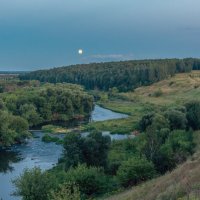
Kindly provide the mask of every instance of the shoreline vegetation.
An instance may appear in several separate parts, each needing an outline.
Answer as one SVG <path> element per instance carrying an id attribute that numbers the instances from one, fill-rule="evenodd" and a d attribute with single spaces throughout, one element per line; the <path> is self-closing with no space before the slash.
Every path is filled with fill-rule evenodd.
<path id="1" fill-rule="evenodd" d="M 32 83 L 26 82 L 18 82 L 18 86 L 13 88 L 13 87 L 8 91 L 0 93 L 0 115 L 1 119 L 0 134 L 0 144 L 4 146 L 8 146 L 14 144 L 14 143 L 24 139 L 26 136 L 29 128 L 34 127 L 50 122 L 63 124 L 67 123 L 70 119 L 77 119 L 82 120 L 85 116 L 89 116 L 93 108 L 93 97 L 87 94 L 81 86 L 70 84 L 44 84 L 32 85 Z M 15 84 L 11 81 L 7 86 Z"/>
<path id="2" fill-rule="evenodd" d="M 94 122 L 80 126 L 81 131 L 86 129 L 89 133 L 87 137 L 82 137 L 79 131 L 75 134 L 70 129 L 66 130 L 61 127 L 49 125 L 43 127 L 45 131 L 56 132 L 68 131 L 62 143 L 64 150 L 63 155 L 55 167 L 44 172 L 37 168 L 24 170 L 26 171 L 13 182 L 16 187 L 15 195 L 20 195 L 26 200 L 31 196 L 35 200 L 56 200 L 64 195 L 76 196 L 77 200 L 103 198 L 123 190 L 128 196 L 123 197 L 123 193 L 113 197 L 115 199 L 131 199 L 133 194 L 136 200 L 140 199 L 157 200 L 185 198 L 191 192 L 184 185 L 185 177 L 180 180 L 176 178 L 182 168 L 190 170 L 200 167 L 197 156 L 199 152 L 200 108 L 200 70 L 200 59 L 166 59 L 159 60 L 129 61 L 125 62 L 82 65 L 66 68 L 57 68 L 50 70 L 44 70 L 28 73 L 19 77 L 23 79 L 34 79 L 56 83 L 53 88 L 59 88 L 58 95 L 62 94 L 62 86 L 57 82 L 66 81 L 81 84 L 86 88 L 87 92 L 80 86 L 70 85 L 74 88 L 66 95 L 72 98 L 77 86 L 81 99 L 79 104 L 78 114 L 90 113 L 93 108 L 93 100 L 104 107 L 117 112 L 129 114 L 129 118 Z M 69 102 L 65 95 L 57 101 L 52 101 L 51 109 L 63 99 L 62 103 L 56 108 L 60 111 L 60 115 L 51 115 L 57 119 L 69 119 L 64 113 L 77 109 L 73 100 L 77 100 L 77 96 Z M 119 141 L 111 141 L 111 137 L 102 135 L 102 131 L 108 131 L 112 133 L 133 134 L 137 136 L 133 139 L 126 139 Z M 3 104 L 12 111 L 20 112 L 27 109 L 12 108 L 24 101 L 23 97 L 19 101 L 7 101 L 12 93 L 4 93 Z M 151 183 L 168 188 L 167 193 L 163 192 L 163 188 L 158 188 L 158 193 L 148 194 L 148 189 L 153 190 Z M 52 133 L 52 137 L 45 135 L 43 139 L 47 141 L 62 142 L 54 136 L 57 135 Z M 169 179 L 173 181 L 176 179 L 175 188 L 171 188 L 163 182 Z M 43 107 L 42 111 L 35 114 L 47 114 L 48 107 Z M 196 181 L 192 179 L 191 187 L 196 187 L 196 182 L 200 182 L 200 176 Z M 194 168 L 187 164 L 191 159 L 198 167 Z M 49 91 L 45 89 L 45 93 L 49 103 Z M 125 191 L 133 186 L 134 190 Z M 19 99 L 15 92 L 16 97 L 11 99 Z M 139 190 L 139 196 L 135 195 Z M 32 102 L 32 97 L 28 100 Z"/>

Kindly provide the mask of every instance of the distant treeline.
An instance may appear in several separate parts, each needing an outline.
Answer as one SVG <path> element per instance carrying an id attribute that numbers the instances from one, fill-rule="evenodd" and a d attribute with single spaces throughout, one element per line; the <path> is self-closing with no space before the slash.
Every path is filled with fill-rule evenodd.
<path id="1" fill-rule="evenodd" d="M 185 59 L 171 59 L 149 60 L 143 60 L 129 61 L 117 62 L 97 63 L 77 65 L 65 67 L 56 68 L 48 70 L 41 70 L 20 75 L 21 80 L 31 80 L 35 79 L 43 82 L 47 82 L 56 83 L 63 82 L 74 83 L 84 85 L 86 89 L 96 89 L 108 91 L 111 88 L 116 87 L 120 91 L 127 91 L 143 85 L 148 85 L 161 80 L 165 79 L 174 75 L 178 73 L 190 72 L 192 70 L 200 70 L 200 59 L 187 58 Z"/>

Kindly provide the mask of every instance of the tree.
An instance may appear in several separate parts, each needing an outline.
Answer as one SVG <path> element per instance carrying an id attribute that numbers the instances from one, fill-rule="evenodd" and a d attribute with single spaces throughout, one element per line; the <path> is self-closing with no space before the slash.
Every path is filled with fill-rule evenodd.
<path id="1" fill-rule="evenodd" d="M 80 134 L 68 133 L 70 134 L 67 134 L 64 140 L 64 158 L 61 160 L 64 160 L 66 170 L 67 169 L 71 167 L 71 166 L 74 167 L 78 165 L 78 163 L 82 163 L 83 161 L 82 149 L 83 141 L 84 140 L 81 136 Z"/>
<path id="2" fill-rule="evenodd" d="M 126 161 L 124 161 L 117 171 L 117 177 L 119 180 L 121 184 L 121 185 L 125 187 L 134 185 L 139 183 L 140 182 L 147 180 L 154 177 L 156 173 L 153 165 L 152 162 L 150 162 L 144 158 L 140 158 L 136 157 L 135 158 L 131 158 Z"/>
<path id="3" fill-rule="evenodd" d="M 187 132 L 183 130 L 175 130 L 170 133 L 168 138 L 164 144 L 162 144 L 160 148 L 153 161 L 155 166 L 157 170 L 158 171 L 162 174 L 166 172 L 171 170 L 179 164 L 186 160 L 187 157 L 193 153 L 194 146 L 195 146 L 193 142 L 193 136 L 191 132 Z"/>
<path id="4" fill-rule="evenodd" d="M 0 146 L 8 146 L 13 144 L 18 141 L 20 141 L 28 135 L 28 126 L 27 121 L 20 117 L 14 116 L 6 111 L 1 111 L 0 109 Z"/>
<path id="5" fill-rule="evenodd" d="M 84 164 L 80 165 L 79 165 L 75 168 L 70 168 L 67 172 L 65 178 L 66 181 L 72 182 L 77 185 L 78 185 L 81 192 L 83 194 L 87 196 L 89 196 L 101 194 L 109 190 L 110 188 L 110 180 L 106 176 L 103 171 L 102 168 L 92 167 L 88 167 Z"/>
<path id="6" fill-rule="evenodd" d="M 194 129 L 195 130 L 200 129 L 200 101 L 194 100 L 195 101 L 191 101 L 186 104 L 187 114 L 188 126 Z"/>
<path id="7" fill-rule="evenodd" d="M 25 105 L 21 105 L 19 111 L 20 109 L 20 115 L 24 118 L 29 122 L 29 126 L 31 127 L 39 124 L 42 120 L 42 119 L 38 113 L 37 112 L 36 107 L 32 104 L 23 104 Z"/>
<path id="8" fill-rule="evenodd" d="M 89 166 L 101 166 L 105 167 L 107 163 L 107 157 L 109 148 L 111 143 L 111 139 L 107 136 L 103 136 L 102 133 L 98 132 L 93 132 L 88 136 L 84 138 L 79 134 L 70 133 L 65 137 L 64 144 L 64 150 L 65 148 L 64 154 L 64 158 L 63 158 L 65 165 L 66 170 L 70 167 L 74 167 L 78 165 L 78 163 L 85 163 Z"/>
<path id="9" fill-rule="evenodd" d="M 106 167 L 107 163 L 107 160 L 108 152 L 111 142 L 111 140 L 109 136 L 103 136 L 101 132 L 92 132 L 89 136 L 84 139 L 83 147 L 82 154 L 83 152 L 84 162 L 89 166 L 99 166 Z"/>
<path id="10" fill-rule="evenodd" d="M 147 130 L 145 129 L 152 124 L 154 116 L 155 116 L 155 113 L 149 113 L 145 115 L 144 115 L 140 121 L 139 124 L 139 128 L 142 132 Z"/>
<path id="11" fill-rule="evenodd" d="M 48 196 L 48 200 L 81 200 L 81 194 L 79 190 L 79 187 L 72 183 L 65 183 L 61 185 L 60 186 L 58 190 L 59 191 L 54 191 L 54 190 L 50 192 L 50 194 Z"/>
<path id="12" fill-rule="evenodd" d="M 52 178 L 48 172 L 42 172 L 41 169 L 37 168 L 32 168 L 34 169 L 25 169 L 23 173 L 23 174 L 13 181 L 14 186 L 15 184 L 16 190 L 14 193 L 15 196 L 22 196 L 22 199 L 25 200 L 48 200 L 48 195 L 51 189 L 55 188 L 55 179 Z"/>
<path id="13" fill-rule="evenodd" d="M 173 110 L 171 109 L 167 111 L 166 110 L 165 115 L 169 121 L 171 130 L 178 129 L 185 129 L 187 125 L 187 123 L 186 114 L 177 110 Z"/>

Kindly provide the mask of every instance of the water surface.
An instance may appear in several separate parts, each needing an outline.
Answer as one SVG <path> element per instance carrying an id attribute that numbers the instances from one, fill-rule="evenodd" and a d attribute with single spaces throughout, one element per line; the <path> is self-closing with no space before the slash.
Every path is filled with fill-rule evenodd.
<path id="1" fill-rule="evenodd" d="M 51 168 L 55 165 L 62 154 L 63 148 L 61 145 L 57 145 L 54 143 L 45 143 L 40 140 L 44 134 L 44 133 L 40 131 L 33 131 L 33 138 L 29 139 L 26 144 L 20 145 L 15 145 L 9 149 L 0 151 L 0 199 L 7 200 L 19 200 L 22 198 L 9 195 L 15 190 L 10 180 L 15 178 L 21 174 L 25 168 L 32 168 L 36 166 L 41 168 L 42 170 L 46 170 Z M 93 113 L 92 111 L 91 121 L 102 121 L 110 119 L 114 119 L 127 117 L 127 115 L 110 111 L 110 110 L 102 108 L 96 105 Z M 111 136 L 109 132 L 103 132 L 104 135 L 110 135 L 112 140 L 126 139 L 129 136 L 117 134 Z"/>

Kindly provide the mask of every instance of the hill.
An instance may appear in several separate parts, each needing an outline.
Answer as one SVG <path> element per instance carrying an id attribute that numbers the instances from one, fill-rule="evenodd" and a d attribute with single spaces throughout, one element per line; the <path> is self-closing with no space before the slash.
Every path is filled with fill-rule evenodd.
<path id="1" fill-rule="evenodd" d="M 195 140 L 197 145 L 196 152 L 190 159 L 181 165 L 171 172 L 170 172 L 165 175 L 139 185 L 119 194 L 117 194 L 108 198 L 105 198 L 105 200 L 170 200 L 168 199 L 175 200 L 200 200 L 200 175 L 199 171 L 200 167 L 200 132 L 195 132 Z"/>
<path id="2" fill-rule="evenodd" d="M 179 73 L 174 76 L 164 80 L 160 81 L 149 86 L 143 86 L 138 88 L 133 91 L 123 93 L 116 91 L 105 92 L 93 91 L 93 94 L 97 96 L 100 100 L 97 102 L 102 106 L 111 110 L 118 112 L 129 114 L 129 118 L 125 119 L 111 120 L 103 122 L 98 122 L 90 124 L 90 128 L 96 128 L 102 130 L 108 130 L 114 133 L 129 133 L 133 131 L 136 127 L 138 122 L 143 115 L 151 111 L 155 111 L 164 110 L 168 108 L 173 106 L 182 105 L 191 100 L 200 98 L 200 71 L 196 70 L 188 73 Z"/>
<path id="3" fill-rule="evenodd" d="M 174 59 L 152 60 L 142 60 L 130 61 L 116 62 L 98 63 L 86 64 L 64 67 L 56 68 L 48 70 L 41 70 L 21 75 L 20 78 L 24 80 L 31 80 L 35 79 L 44 82 L 58 83 L 59 82 L 66 82 L 84 85 L 86 89 L 92 90 L 95 89 L 107 91 L 112 88 L 116 88 L 121 92 L 125 91 L 129 91 L 134 89 L 140 86 L 147 85 L 154 83 L 172 76 L 176 74 L 176 73 L 189 72 L 193 69 L 200 69 L 200 59 L 195 59 L 189 58 L 187 59 Z"/>

